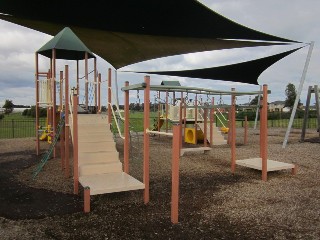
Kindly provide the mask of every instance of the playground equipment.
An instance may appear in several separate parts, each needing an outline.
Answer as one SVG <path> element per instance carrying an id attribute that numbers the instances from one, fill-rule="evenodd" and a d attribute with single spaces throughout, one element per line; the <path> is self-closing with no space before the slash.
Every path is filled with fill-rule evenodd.
<path id="1" fill-rule="evenodd" d="M 305 136 L 308 120 L 309 110 L 310 106 L 311 94 L 314 93 L 315 97 L 315 101 L 317 117 L 317 130 L 319 133 L 319 137 L 320 135 L 320 108 L 319 91 L 318 85 L 314 85 L 314 87 L 310 86 L 309 85 L 308 92 L 306 102 L 304 117 L 302 128 L 301 136 L 300 141 L 303 142 L 304 142 L 305 138 Z"/>

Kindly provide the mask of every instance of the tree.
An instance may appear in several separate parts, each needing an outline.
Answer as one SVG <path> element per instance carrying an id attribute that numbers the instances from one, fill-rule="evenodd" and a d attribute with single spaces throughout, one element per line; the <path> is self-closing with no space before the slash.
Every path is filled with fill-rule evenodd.
<path id="1" fill-rule="evenodd" d="M 11 101 L 13 100 L 10 100 L 6 99 L 5 101 L 5 105 L 4 103 L 3 108 L 5 108 L 5 113 L 7 114 L 12 113 L 14 106 L 13 102 Z"/>
<path id="2" fill-rule="evenodd" d="M 259 95 L 255 96 L 250 102 L 249 105 L 257 105 L 258 103 Z M 260 99 L 261 102 L 263 98 L 263 97 L 261 94 Z"/>
<path id="3" fill-rule="evenodd" d="M 296 101 L 297 94 L 296 89 L 294 84 L 290 83 L 288 83 L 286 87 L 285 94 L 286 94 L 285 107 L 289 107 L 292 112 L 292 109 L 294 105 L 295 99 Z M 299 100 L 298 107 L 301 104 L 300 99 Z"/>

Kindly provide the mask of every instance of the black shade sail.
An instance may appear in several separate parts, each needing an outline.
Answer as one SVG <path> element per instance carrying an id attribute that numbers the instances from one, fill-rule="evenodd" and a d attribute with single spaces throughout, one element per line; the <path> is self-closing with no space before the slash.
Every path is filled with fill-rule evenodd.
<path id="1" fill-rule="evenodd" d="M 303 47 L 298 48 L 278 54 L 254 60 L 240 63 L 222 66 L 208 68 L 187 70 L 175 71 L 153 71 L 155 72 L 147 71 L 134 71 L 137 73 L 156 74 L 160 75 L 175 76 L 193 78 L 207 79 L 227 81 L 238 82 L 252 84 L 258 84 L 258 77 L 269 67 L 281 59 L 298 50 Z"/>
<path id="2" fill-rule="evenodd" d="M 108 0 L 97 0 L 92 2 L 69 0 L 56 0 L 50 5 L 47 1 L 39 0 L 28 1 L 22 0 L 0 0 L 0 18 L 33 29 L 52 35 L 55 35 L 65 27 L 70 27 L 83 43 L 95 53 L 106 60 L 117 69 L 135 63 L 156 58 L 186 53 L 232 48 L 262 46 L 296 42 L 291 40 L 267 34 L 245 27 L 226 18 L 211 10 L 197 1 L 193 0 Z"/>

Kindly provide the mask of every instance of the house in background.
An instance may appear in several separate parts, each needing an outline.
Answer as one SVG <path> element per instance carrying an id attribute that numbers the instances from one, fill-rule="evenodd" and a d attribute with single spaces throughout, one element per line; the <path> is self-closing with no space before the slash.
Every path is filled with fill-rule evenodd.
<path id="1" fill-rule="evenodd" d="M 289 112 L 290 110 L 290 108 L 285 107 L 285 101 L 276 101 L 269 103 L 269 104 L 268 108 L 269 112 Z"/>

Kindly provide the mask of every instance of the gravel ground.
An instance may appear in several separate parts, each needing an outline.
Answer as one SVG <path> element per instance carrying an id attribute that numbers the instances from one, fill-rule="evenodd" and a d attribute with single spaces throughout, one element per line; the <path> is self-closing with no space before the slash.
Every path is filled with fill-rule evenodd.
<path id="1" fill-rule="evenodd" d="M 180 159 L 180 188 L 179 223 L 173 226 L 170 221 L 171 169 L 171 139 L 167 137 L 151 137 L 150 152 L 150 204 L 143 205 L 143 190 L 91 196 L 91 212 L 87 214 L 82 213 L 82 195 L 76 196 L 72 194 L 72 178 L 65 178 L 61 168 L 59 158 L 50 160 L 35 180 L 31 177 L 39 158 L 35 155 L 33 138 L 21 139 L 0 140 L 0 239 L 320 239 L 320 194 L 319 179 L 320 162 L 319 139 L 316 132 L 308 132 L 307 137 L 312 141 L 299 144 L 300 131 L 292 131 L 287 148 L 281 149 L 285 129 L 269 129 L 268 150 L 269 159 L 298 164 L 298 175 L 292 176 L 290 170 L 286 170 L 268 173 L 268 182 L 261 182 L 261 172 L 239 166 L 233 176 L 230 171 L 230 149 L 227 145 L 215 147 L 206 154 L 194 153 L 187 153 Z M 250 130 L 248 144 L 243 146 L 242 129 L 237 130 L 237 159 L 241 159 L 259 156 L 259 131 Z M 130 164 L 130 174 L 142 181 L 142 154 L 135 149 L 134 154 L 138 158 L 132 158 Z M 122 160 L 123 142 L 117 138 L 117 146 Z M 135 141 L 135 146 L 142 149 L 141 138 L 139 143 Z M 48 146 L 43 142 L 41 147 L 45 150 Z"/>

